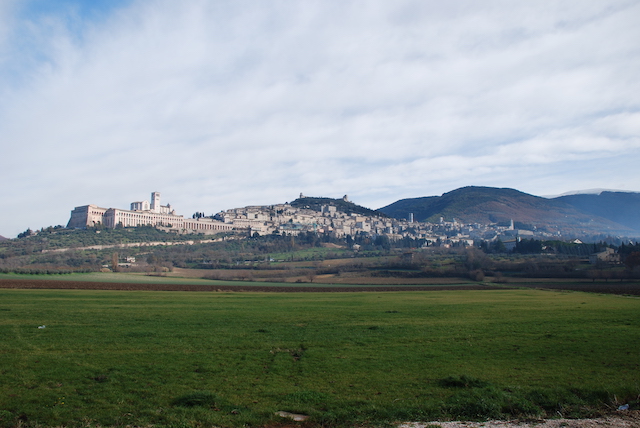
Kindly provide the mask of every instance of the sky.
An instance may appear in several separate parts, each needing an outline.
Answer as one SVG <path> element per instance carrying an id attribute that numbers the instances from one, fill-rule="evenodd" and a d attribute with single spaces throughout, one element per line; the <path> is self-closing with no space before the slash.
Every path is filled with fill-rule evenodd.
<path id="1" fill-rule="evenodd" d="M 340 198 L 345 194 L 355 203 L 376 209 L 404 198 L 438 195 L 465 186 L 509 187 L 535 195 L 552 195 L 574 190 L 598 188 L 640 191 L 640 0 L 489 0 L 480 2 L 473 0 L 269 0 L 2 0 L 0 10 L 0 235 L 11 238 L 24 230 L 66 224 L 73 207 L 90 204 L 127 209 L 132 201 L 148 200 L 154 190 L 181 215 L 190 216 L 197 211 L 208 215 L 231 208 L 289 202 L 303 195 Z"/>

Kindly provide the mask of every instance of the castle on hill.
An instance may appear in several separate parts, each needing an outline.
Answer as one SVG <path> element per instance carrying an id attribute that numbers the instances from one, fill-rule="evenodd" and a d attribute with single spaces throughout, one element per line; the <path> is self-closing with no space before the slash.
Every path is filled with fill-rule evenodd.
<path id="1" fill-rule="evenodd" d="M 179 233 L 195 233 L 214 234 L 233 230 L 233 226 L 211 218 L 185 218 L 181 215 L 177 215 L 169 203 L 165 206 L 161 205 L 159 192 L 151 192 L 151 201 L 142 201 L 132 202 L 129 210 L 114 208 L 103 208 L 93 204 L 76 207 L 72 210 L 67 228 L 84 228 L 102 225 L 107 228 L 124 227 L 151 226 Z"/>

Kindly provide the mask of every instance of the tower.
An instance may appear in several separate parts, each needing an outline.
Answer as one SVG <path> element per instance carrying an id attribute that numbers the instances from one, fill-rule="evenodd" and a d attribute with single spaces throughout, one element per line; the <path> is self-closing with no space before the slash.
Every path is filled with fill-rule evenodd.
<path id="1" fill-rule="evenodd" d="M 151 211 L 156 212 L 156 213 L 160 212 L 160 193 L 158 192 L 152 192 L 151 195 Z"/>

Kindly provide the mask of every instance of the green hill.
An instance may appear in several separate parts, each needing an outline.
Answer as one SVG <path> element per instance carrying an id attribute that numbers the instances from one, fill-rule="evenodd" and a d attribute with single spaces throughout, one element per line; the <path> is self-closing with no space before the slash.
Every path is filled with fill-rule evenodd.
<path id="1" fill-rule="evenodd" d="M 338 211 L 348 214 L 355 214 L 369 216 L 373 216 L 388 217 L 384 213 L 361 206 L 346 200 L 344 198 L 338 199 L 323 197 L 301 197 L 291 202 L 290 205 L 296 208 L 302 209 L 303 208 L 309 209 L 320 212 L 323 205 L 335 206 Z"/>

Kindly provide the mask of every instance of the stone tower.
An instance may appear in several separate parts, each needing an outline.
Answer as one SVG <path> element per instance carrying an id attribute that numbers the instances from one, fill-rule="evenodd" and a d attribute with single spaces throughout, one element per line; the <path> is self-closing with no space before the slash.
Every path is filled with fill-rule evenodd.
<path id="1" fill-rule="evenodd" d="M 160 212 L 160 193 L 158 192 L 152 192 L 151 195 L 151 211 L 156 213 Z"/>

